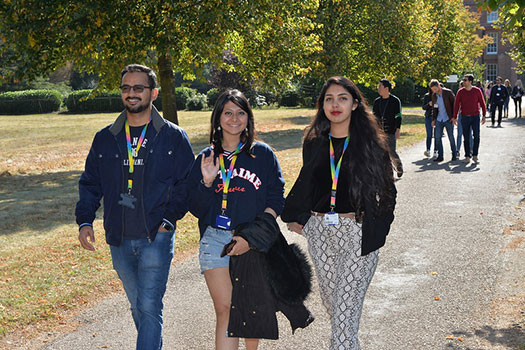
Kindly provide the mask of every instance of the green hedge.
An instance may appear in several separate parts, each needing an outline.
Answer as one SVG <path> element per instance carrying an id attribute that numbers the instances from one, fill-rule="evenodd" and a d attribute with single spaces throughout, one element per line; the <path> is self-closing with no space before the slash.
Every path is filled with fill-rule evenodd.
<path id="1" fill-rule="evenodd" d="M 187 102 L 186 106 L 188 110 L 192 111 L 201 110 L 206 106 L 207 102 L 207 100 L 206 95 L 198 93 L 196 95 L 190 98 Z"/>
<path id="2" fill-rule="evenodd" d="M 179 87 L 175 89 L 175 96 L 177 108 L 177 110 L 182 110 L 187 108 L 187 104 L 189 100 L 196 96 L 197 92 L 197 90 L 186 87 Z"/>
<path id="3" fill-rule="evenodd" d="M 68 95 L 65 102 L 67 108 L 70 113 L 84 113 L 121 112 L 124 108 L 121 98 L 121 95 L 119 91 L 101 92 L 93 98 L 87 97 L 91 94 L 92 90 L 77 90 Z"/>
<path id="4" fill-rule="evenodd" d="M 28 90 L 24 91 L 19 91 L 0 93 L 0 114 L 18 115 L 25 114 L 33 114 L 54 112 L 59 110 L 62 100 L 62 96 L 59 91 L 53 90 Z"/>

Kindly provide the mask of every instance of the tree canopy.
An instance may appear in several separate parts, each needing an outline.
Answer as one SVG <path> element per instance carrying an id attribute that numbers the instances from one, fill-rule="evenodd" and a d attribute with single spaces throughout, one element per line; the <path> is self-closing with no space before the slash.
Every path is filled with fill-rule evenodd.
<path id="1" fill-rule="evenodd" d="M 113 89 L 120 85 L 120 70 L 128 63 L 142 63 L 155 67 L 159 74 L 164 115 L 171 120 L 177 122 L 173 72 L 181 72 L 187 80 L 198 76 L 206 64 L 212 63 L 219 68 L 237 72 L 258 87 L 285 88 L 292 77 L 310 76 L 325 80 L 329 75 L 342 74 L 360 83 L 373 84 L 382 77 L 411 77 L 422 82 L 431 78 L 460 72 L 481 53 L 484 42 L 474 35 L 478 26 L 460 0 L 364 0 L 360 1 L 332 0 L 201 0 L 179 1 L 141 0 L 88 0 L 75 2 L 68 0 L 5 0 L 0 3 L 0 62 L 2 79 L 31 79 L 71 62 L 81 70 L 100 75 L 98 89 Z M 232 65 L 223 59 L 225 51 L 237 57 L 239 64 Z"/>

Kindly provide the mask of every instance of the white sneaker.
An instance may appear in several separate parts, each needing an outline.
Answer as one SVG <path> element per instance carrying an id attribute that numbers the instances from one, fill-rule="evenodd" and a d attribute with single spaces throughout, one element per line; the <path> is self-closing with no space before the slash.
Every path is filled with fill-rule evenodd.
<path id="1" fill-rule="evenodd" d="M 473 162 L 477 164 L 479 161 L 477 156 L 473 156 L 472 158 Z"/>
<path id="2" fill-rule="evenodd" d="M 424 153 L 424 154 L 426 157 L 430 157 L 430 150 L 426 150 Z"/>
<path id="3" fill-rule="evenodd" d="M 469 164 L 471 160 L 471 158 L 469 157 L 465 157 L 465 160 L 464 160 L 466 164 Z"/>
<path id="4" fill-rule="evenodd" d="M 438 151 L 434 151 L 433 158 L 438 158 L 439 154 L 438 156 Z"/>

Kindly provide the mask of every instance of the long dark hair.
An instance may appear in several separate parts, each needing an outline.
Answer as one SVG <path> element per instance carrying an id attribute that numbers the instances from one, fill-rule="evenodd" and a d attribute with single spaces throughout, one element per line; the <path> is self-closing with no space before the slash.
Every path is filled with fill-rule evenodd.
<path id="1" fill-rule="evenodd" d="M 353 82 L 345 77 L 335 76 L 327 80 L 320 93 L 317 103 L 317 113 L 312 122 L 306 131 L 304 143 L 319 138 L 327 138 L 330 131 L 330 121 L 326 116 L 324 110 L 324 103 L 325 95 L 329 87 L 334 84 L 341 86 L 347 90 L 358 105 L 356 109 L 351 112 L 351 119 L 349 127 L 350 139 L 348 149 L 349 157 L 345 157 L 343 169 L 348 169 L 348 173 L 350 188 L 350 199 L 357 210 L 364 208 L 365 199 L 375 204 L 374 209 L 376 211 L 392 203 L 393 199 L 392 189 L 393 185 L 393 170 L 386 136 L 380 127 L 375 117 L 370 110 L 361 92 Z"/>
<path id="2" fill-rule="evenodd" d="M 227 102 L 232 102 L 239 107 L 245 112 L 247 113 L 248 119 L 247 130 L 243 131 L 241 135 L 241 141 L 246 144 L 242 151 L 251 156 L 251 148 L 256 136 L 254 125 L 254 116 L 248 100 L 243 93 L 235 89 L 231 89 L 223 92 L 218 98 L 214 106 L 211 118 L 210 143 L 214 146 L 215 155 L 224 152 L 222 145 L 222 130 L 219 129 L 220 123 L 220 117 Z"/>

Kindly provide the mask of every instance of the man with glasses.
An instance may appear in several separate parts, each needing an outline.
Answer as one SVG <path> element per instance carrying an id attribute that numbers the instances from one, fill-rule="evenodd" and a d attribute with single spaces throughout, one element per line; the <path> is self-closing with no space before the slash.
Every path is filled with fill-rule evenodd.
<path id="1" fill-rule="evenodd" d="M 502 116 L 504 103 L 508 96 L 508 92 L 506 87 L 502 84 L 503 80 L 499 75 L 496 79 L 496 85 L 492 87 L 490 95 L 488 102 L 490 105 L 492 126 L 495 127 L 495 121 L 496 107 L 498 111 L 498 127 L 501 127 Z"/>
<path id="2" fill-rule="evenodd" d="M 106 242 L 109 244 L 114 268 L 121 280 L 131 306 L 131 313 L 138 332 L 136 349 L 162 349 L 162 301 L 166 288 L 171 261 L 174 253 L 174 240 L 176 221 L 182 218 L 187 211 L 187 192 L 186 177 L 195 159 L 185 131 L 162 117 L 152 103 L 157 97 L 156 76 L 152 69 L 141 65 L 133 64 L 125 67 L 121 75 L 121 96 L 125 109 L 114 122 L 96 134 L 87 158 L 84 171 L 79 182 L 79 200 L 76 206 L 76 221 L 79 226 L 79 240 L 84 249 L 95 251 L 93 222 L 102 197 L 104 201 L 104 225 Z"/>
<path id="3" fill-rule="evenodd" d="M 473 86 L 474 78 L 472 74 L 466 74 L 463 79 L 463 83 L 464 87 L 459 89 L 457 93 L 454 105 L 454 118 L 457 118 L 459 112 L 461 115 L 461 121 L 464 141 L 465 157 L 465 162 L 470 164 L 471 158 L 470 139 L 471 129 L 473 136 L 474 141 L 473 142 L 472 159 L 476 164 L 478 161 L 478 155 L 480 139 L 480 107 L 482 111 L 482 115 L 481 124 L 485 124 L 486 107 L 484 98 L 481 90 Z"/>

